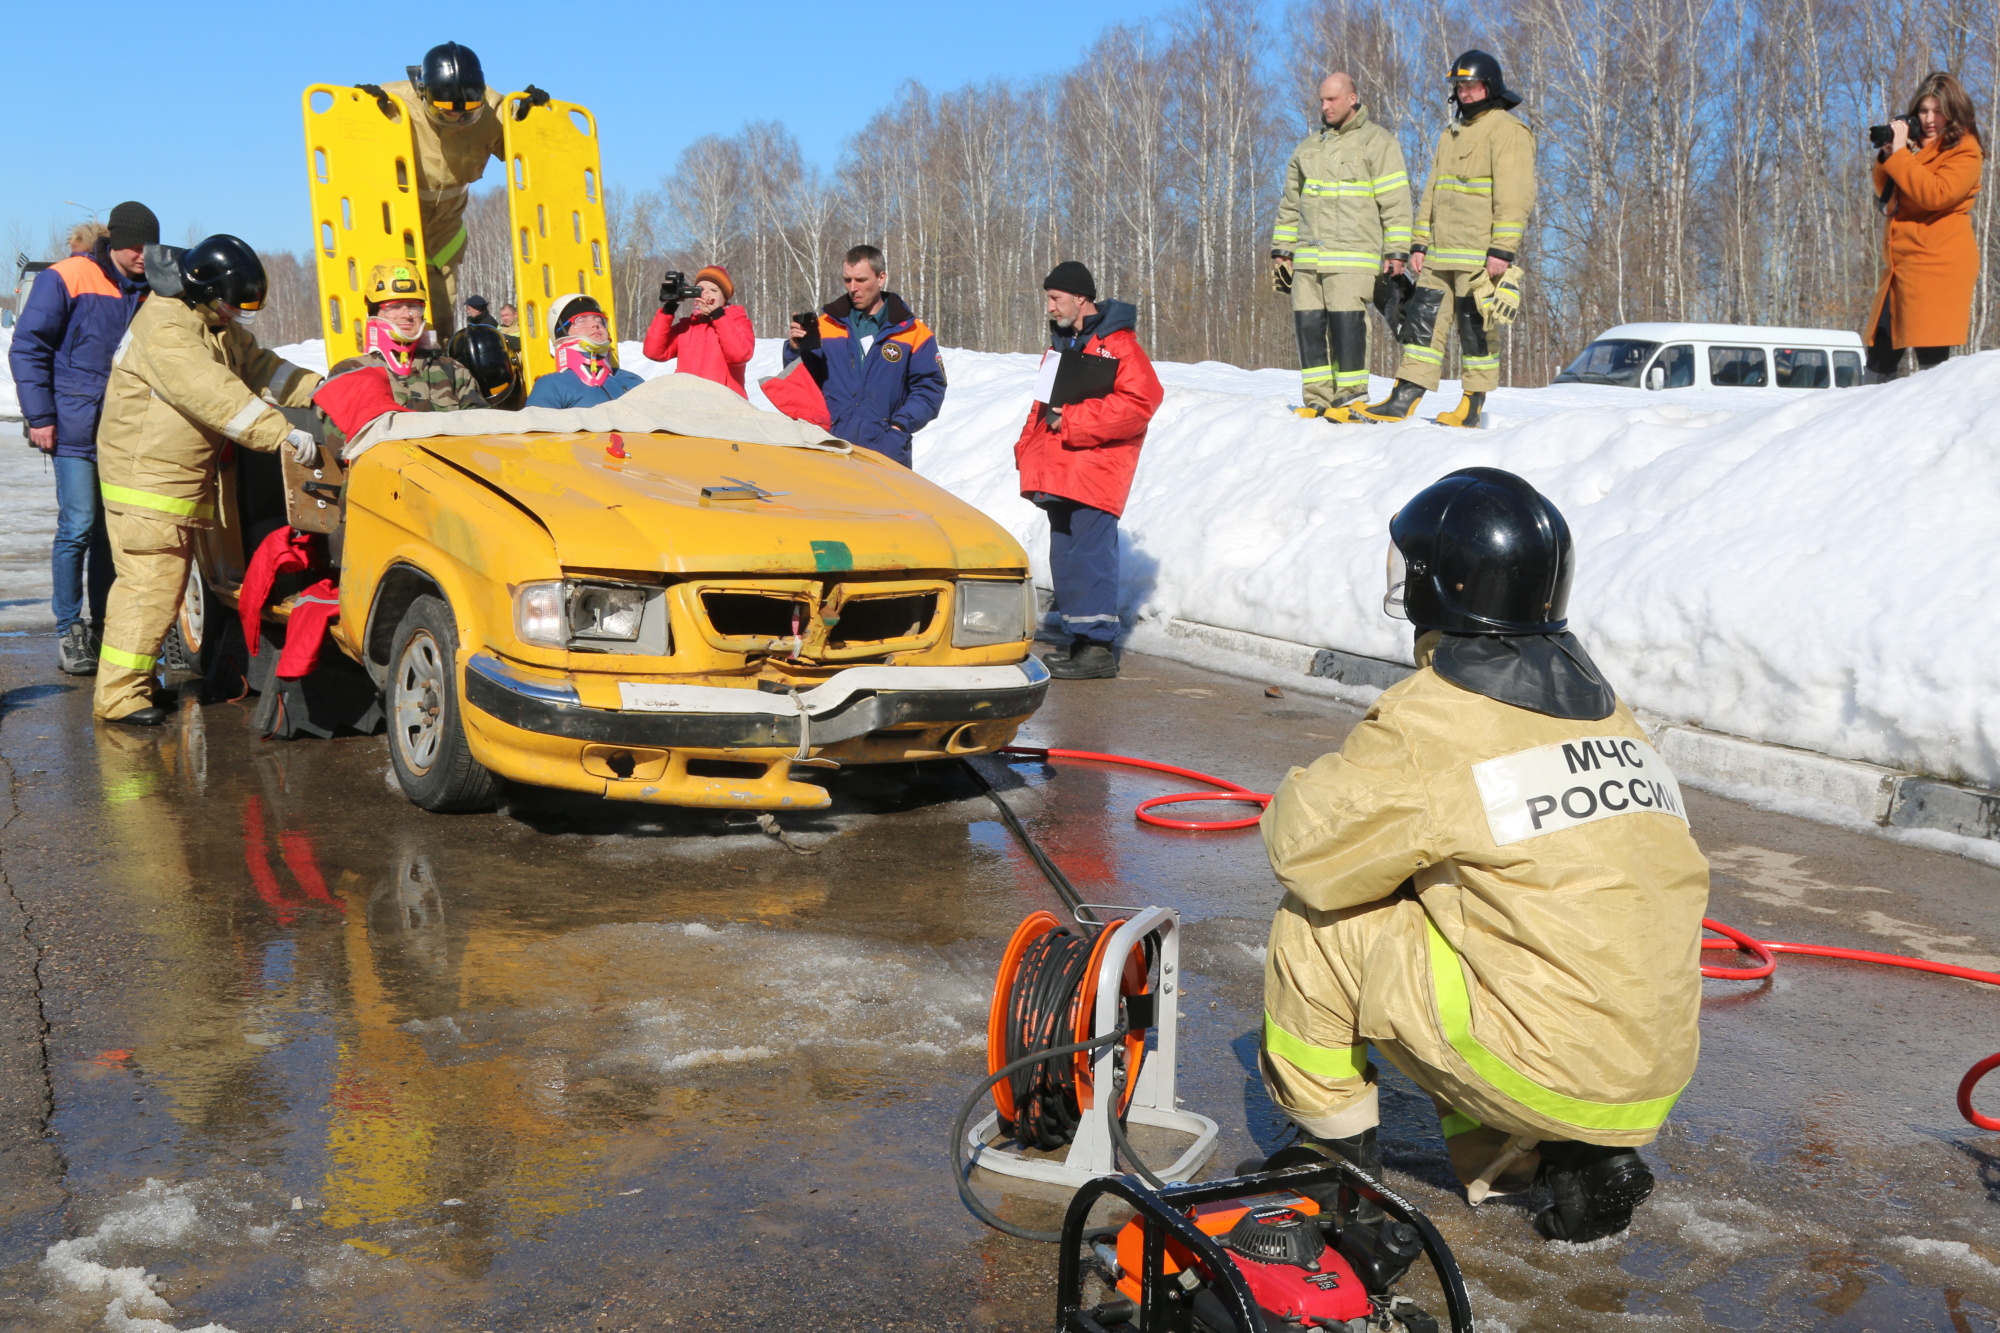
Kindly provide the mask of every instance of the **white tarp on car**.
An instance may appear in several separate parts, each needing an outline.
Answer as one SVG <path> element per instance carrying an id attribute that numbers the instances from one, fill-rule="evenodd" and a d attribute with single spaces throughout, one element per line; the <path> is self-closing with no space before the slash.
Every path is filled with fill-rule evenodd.
<path id="1" fill-rule="evenodd" d="M 848 452 L 851 446 L 817 427 L 752 405 L 727 387 L 693 375 L 663 374 L 648 380 L 616 400 L 595 406 L 569 409 L 527 408 L 517 411 L 475 409 L 444 413 L 412 412 L 385 413 L 356 436 L 342 453 L 350 460 L 384 440 L 536 433 L 616 432 L 635 434 L 660 433 L 771 445 Z"/>

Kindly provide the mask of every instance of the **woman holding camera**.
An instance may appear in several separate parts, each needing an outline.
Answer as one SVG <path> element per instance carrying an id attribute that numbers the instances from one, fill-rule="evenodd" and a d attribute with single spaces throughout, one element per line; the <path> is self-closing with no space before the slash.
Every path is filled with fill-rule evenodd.
<path id="1" fill-rule="evenodd" d="M 752 324 L 742 307 L 732 304 L 733 283 L 725 268 L 717 264 L 700 269 L 690 294 L 682 272 L 670 272 L 661 288 L 661 306 L 644 336 L 644 356 L 658 363 L 678 358 L 677 373 L 696 375 L 725 385 L 746 398 L 745 367 L 753 353 L 755 339 Z M 693 294 L 695 313 L 676 319 L 680 302 Z"/>
<path id="2" fill-rule="evenodd" d="M 1891 140 L 1879 153 L 1871 178 L 1888 220 L 1885 247 L 1888 265 L 1864 331 L 1870 383 L 1892 378 L 1899 372 L 1905 348 L 1914 348 L 1918 370 L 1941 364 L 1953 348 L 1967 340 L 1980 254 L 1970 218 L 1983 164 L 1983 147 L 1970 98 L 1954 75 L 1939 71 L 1926 76 L 1911 100 L 1908 116 L 1891 121 Z"/>

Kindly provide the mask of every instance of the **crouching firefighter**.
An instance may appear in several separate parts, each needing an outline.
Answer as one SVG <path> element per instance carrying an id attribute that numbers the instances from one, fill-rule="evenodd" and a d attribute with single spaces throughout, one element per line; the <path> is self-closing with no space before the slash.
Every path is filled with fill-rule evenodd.
<path id="1" fill-rule="evenodd" d="M 1438 425 L 1480 426 L 1485 398 L 1499 384 L 1498 328 L 1518 315 L 1523 275 L 1516 261 L 1536 193 L 1534 135 L 1511 111 L 1520 101 L 1506 90 L 1497 58 L 1475 49 L 1458 57 L 1448 79 L 1454 115 L 1437 142 L 1428 183 L 1416 212 L 1409 267 L 1419 278 L 1402 311 L 1402 356 L 1391 396 L 1377 403 L 1349 408 L 1344 420 L 1397 421 L 1406 420 L 1424 394 L 1438 389 L 1444 357 L 1454 326 L 1458 332 L 1463 394 L 1458 405 L 1437 417 Z"/>
<path id="2" fill-rule="evenodd" d="M 1377 1072 L 1366 1056 L 1369 1044 L 1434 1097 L 1451 1163 L 1475 1205 L 1489 1194 L 1529 1191 L 1536 1229 L 1546 1238 L 1580 1243 L 1621 1232 L 1654 1183 L 1636 1148 L 1652 1141 L 1697 1065 L 1700 927 L 1709 887 L 1675 780 L 1566 624 L 1572 541 L 1560 512 L 1517 475 L 1475 467 L 1450 474 L 1415 497 L 1391 521 L 1389 612 L 1415 625 L 1417 672 L 1383 694 L 1338 752 L 1288 774 L 1261 823 L 1267 851 L 1286 893 L 1273 922 L 1267 959 L 1262 1074 L 1274 1100 L 1305 1132 L 1307 1145 L 1377 1173 Z"/>
<path id="3" fill-rule="evenodd" d="M 154 296 L 139 309 L 113 361 L 99 434 L 99 481 L 117 573 L 107 607 L 94 700 L 96 718 L 135 725 L 159 725 L 167 716 L 150 695 L 157 655 L 179 608 L 189 574 L 195 530 L 216 525 L 218 459 L 226 444 L 267 452 L 289 447 L 295 460 L 310 467 L 319 452 L 311 434 L 293 428 L 275 406 L 305 407 L 321 378 L 258 346 L 248 328 L 266 297 L 266 273 L 255 251 L 233 235 L 211 236 L 178 256 L 178 293 L 164 291 L 159 277 L 153 280 Z"/>

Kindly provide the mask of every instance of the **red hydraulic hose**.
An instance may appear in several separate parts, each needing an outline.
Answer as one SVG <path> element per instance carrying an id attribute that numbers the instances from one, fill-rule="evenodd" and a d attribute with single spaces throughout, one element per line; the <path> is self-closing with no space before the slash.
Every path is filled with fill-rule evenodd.
<path id="1" fill-rule="evenodd" d="M 999 753 L 1033 758 L 1082 760 L 1158 772 L 1209 784 L 1217 791 L 1176 793 L 1152 797 L 1139 803 L 1134 812 L 1139 821 L 1162 828 L 1193 831 L 1221 831 L 1255 826 L 1273 797 L 1222 778 L 1180 766 L 1108 753 L 1054 748 L 1008 746 Z M 1809 944 L 1759 940 L 1715 920 L 1704 918 L 1702 926 L 1725 938 L 1702 940 L 1702 950 L 1740 951 L 1757 961 L 1751 967 L 1702 966 L 1701 973 L 1706 979 L 1761 980 L 1775 972 L 1778 954 L 1799 954 L 1923 971 L 2000 987 L 2000 974 L 1903 955 Z M 1162 805 L 1204 801 L 1235 801 L 1259 806 L 1259 814 L 1228 820 L 1184 820 L 1155 815 L 1152 811 Z M 1968 1122 L 1982 1129 L 2000 1132 L 2000 1117 L 1986 1116 L 1973 1107 L 1971 1095 L 1978 1082 L 2000 1065 L 2000 1052 L 1975 1064 L 1961 1081 L 1957 1093 L 1957 1107 Z"/>

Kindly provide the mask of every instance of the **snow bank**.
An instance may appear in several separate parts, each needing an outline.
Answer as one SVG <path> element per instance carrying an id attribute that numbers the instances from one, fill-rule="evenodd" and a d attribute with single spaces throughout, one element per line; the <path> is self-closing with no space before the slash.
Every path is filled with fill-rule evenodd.
<path id="1" fill-rule="evenodd" d="M 1584 386 L 1497 392 L 1489 402 L 1489 430 L 1462 433 L 1415 421 L 1395 426 L 1335 426 L 1291 417 L 1296 374 L 1213 365 L 1161 365 L 1167 398 L 1154 423 L 1124 524 L 1123 608 L 1130 620 L 1182 619 L 1407 662 L 1410 630 L 1381 612 L 1388 516 L 1425 485 L 1459 466 L 1492 465 L 1520 472 L 1564 509 L 1579 546 L 1571 621 L 1628 702 L 1675 722 L 1987 785 L 2000 785 L 2000 640 L 1984 598 L 2000 515 L 2000 438 L 1986 412 L 2000 397 L 2000 354 L 1982 354 L 1889 386 L 1811 393 L 1733 388 L 1648 392 Z M 1035 357 L 947 353 L 952 382 L 942 417 L 916 440 L 917 470 L 997 517 L 1042 561 L 1046 522 L 1016 494 L 1011 448 L 1028 404 Z M 1429 415 L 1456 400 L 1455 384 L 1422 405 Z M 1164 635 L 1145 635 L 1147 647 L 1173 649 Z"/>
<path id="2" fill-rule="evenodd" d="M 2000 436 L 1984 413 L 2000 396 L 2000 353 L 1984 353 L 1892 385 L 1811 393 L 1751 389 L 1629 390 L 1591 386 L 1499 391 L 1488 401 L 1489 429 L 1462 433 L 1427 424 L 1334 427 L 1288 414 L 1299 393 L 1295 371 L 1161 363 L 1167 398 L 1154 424 L 1123 527 L 1123 611 L 1151 628 L 1171 617 L 1407 662 L 1409 630 L 1380 612 L 1388 515 L 1425 485 L 1457 467 L 1493 464 L 1521 473 L 1556 501 L 1574 528 L 1580 553 L 1571 620 L 1628 702 L 1675 722 L 1989 786 L 2000 785 L 2000 639 L 1985 601 L 1988 557 L 2000 528 Z M 1026 411 L 1036 357 L 946 350 L 951 385 L 941 418 L 916 438 L 917 470 L 1002 521 L 1027 547 L 1045 584 L 1046 520 L 1017 495 L 1011 447 Z M 777 372 L 780 342 L 760 340 L 750 379 Z M 625 343 L 621 362 L 644 377 L 670 372 Z M 1147 649 L 1185 655 L 1197 646 L 1144 632 Z M 302 365 L 324 364 L 317 343 L 281 349 Z M 1419 409 L 1428 417 L 1457 399 L 1450 383 Z"/>

